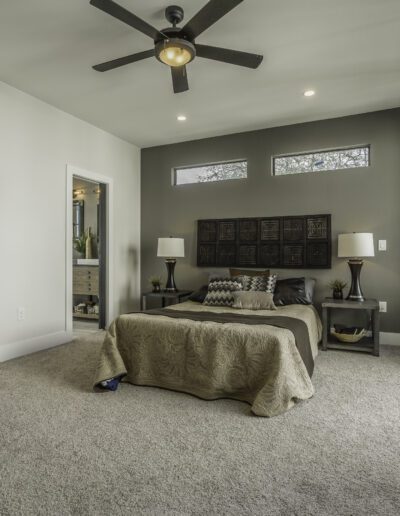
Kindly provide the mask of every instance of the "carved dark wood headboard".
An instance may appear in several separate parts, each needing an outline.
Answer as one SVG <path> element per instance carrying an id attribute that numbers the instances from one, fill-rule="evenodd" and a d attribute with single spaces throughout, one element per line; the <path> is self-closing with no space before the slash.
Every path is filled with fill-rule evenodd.
<path id="1" fill-rule="evenodd" d="M 197 262 L 198 266 L 211 267 L 229 267 L 233 266 L 248 267 L 303 268 L 331 268 L 331 215 L 327 214 L 317 215 L 231 219 L 198 220 L 198 235 Z"/>

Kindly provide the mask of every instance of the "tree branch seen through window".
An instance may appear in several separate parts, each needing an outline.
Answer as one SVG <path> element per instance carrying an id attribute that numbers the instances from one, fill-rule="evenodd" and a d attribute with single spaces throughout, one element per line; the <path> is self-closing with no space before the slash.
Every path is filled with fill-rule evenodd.
<path id="1" fill-rule="evenodd" d="M 237 161 L 225 163 L 214 164 L 189 168 L 179 168 L 175 169 L 175 185 L 178 185 L 194 183 L 201 183 L 219 181 L 238 179 L 243 179 L 247 178 L 247 161 Z"/>
<path id="2" fill-rule="evenodd" d="M 364 167 L 368 167 L 370 163 L 369 154 L 370 150 L 370 146 L 362 146 L 353 148 L 341 149 L 330 151 L 313 152 L 305 154 L 281 156 L 273 158 L 273 171 L 274 175 L 283 175 L 345 169 Z"/>

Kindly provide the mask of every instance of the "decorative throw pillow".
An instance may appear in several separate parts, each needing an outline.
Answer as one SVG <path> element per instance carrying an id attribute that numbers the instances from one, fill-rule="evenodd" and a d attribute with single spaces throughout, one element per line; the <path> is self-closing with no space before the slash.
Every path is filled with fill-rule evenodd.
<path id="1" fill-rule="evenodd" d="M 299 277 L 297 278 L 290 278 L 277 281 L 274 296 L 274 302 L 276 306 L 280 306 L 292 304 L 303 304 L 305 305 L 312 304 L 313 298 L 313 293 L 315 282 L 316 281 L 310 278 Z"/>
<path id="2" fill-rule="evenodd" d="M 277 274 L 266 276 L 250 276 L 246 275 L 237 277 L 243 285 L 243 291 L 258 291 L 265 292 L 274 293 L 277 278 Z"/>
<path id="3" fill-rule="evenodd" d="M 213 271 L 209 273 L 208 278 L 208 282 L 209 282 L 215 279 L 222 279 L 222 278 L 226 279 L 230 279 L 232 277 L 227 273 L 223 273 L 220 271 Z"/>
<path id="4" fill-rule="evenodd" d="M 208 285 L 204 285 L 198 290 L 194 292 L 190 295 L 188 299 L 195 302 L 203 303 L 207 294 L 208 290 Z"/>
<path id="5" fill-rule="evenodd" d="M 305 278 L 305 290 L 306 298 L 309 302 L 309 304 L 313 304 L 314 291 L 316 280 L 312 278 Z"/>
<path id="6" fill-rule="evenodd" d="M 215 278 L 211 280 L 208 286 L 208 292 L 203 304 L 209 306 L 232 306 L 234 302 L 234 298 L 233 296 L 234 292 L 239 291 L 243 289 L 242 283 L 236 279 L 219 278 Z"/>
<path id="7" fill-rule="evenodd" d="M 273 294 L 275 290 L 277 281 L 278 274 L 270 274 L 267 279 L 267 285 L 266 292 L 272 293 Z"/>
<path id="8" fill-rule="evenodd" d="M 233 308 L 243 309 L 258 310 L 277 310 L 273 300 L 273 294 L 271 293 L 256 291 L 239 291 L 233 293 L 234 301 Z"/>
<path id="9" fill-rule="evenodd" d="M 231 277 L 244 276 L 251 276 L 249 277 L 256 276 L 269 276 L 271 271 L 267 270 L 260 270 L 242 269 L 230 268 L 230 275 Z"/>

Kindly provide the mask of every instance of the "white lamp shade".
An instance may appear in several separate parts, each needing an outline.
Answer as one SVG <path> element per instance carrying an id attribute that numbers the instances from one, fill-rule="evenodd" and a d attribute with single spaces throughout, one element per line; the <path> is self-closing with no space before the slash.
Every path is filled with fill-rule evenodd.
<path id="1" fill-rule="evenodd" d="M 180 258 L 185 256 L 184 251 L 184 239 L 180 238 L 174 238 L 171 237 L 167 238 L 158 238 L 158 246 L 157 255 L 158 257 L 175 258 Z"/>
<path id="2" fill-rule="evenodd" d="M 340 234 L 338 237 L 338 257 L 360 258 L 365 257 L 374 257 L 374 248 L 373 233 L 350 233 L 348 234 Z"/>

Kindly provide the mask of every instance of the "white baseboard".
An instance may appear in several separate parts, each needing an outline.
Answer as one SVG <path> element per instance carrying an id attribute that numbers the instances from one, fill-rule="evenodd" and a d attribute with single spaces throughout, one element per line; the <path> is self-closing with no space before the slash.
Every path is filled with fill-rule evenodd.
<path id="1" fill-rule="evenodd" d="M 380 343 L 384 345 L 393 345 L 400 346 L 400 333 L 380 332 Z"/>
<path id="2" fill-rule="evenodd" d="M 73 334 L 65 331 L 60 331 L 55 333 L 45 335 L 21 341 L 0 345 L 0 362 L 2 362 L 50 348 L 69 342 L 73 339 Z"/>

